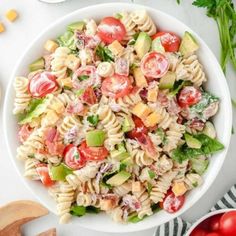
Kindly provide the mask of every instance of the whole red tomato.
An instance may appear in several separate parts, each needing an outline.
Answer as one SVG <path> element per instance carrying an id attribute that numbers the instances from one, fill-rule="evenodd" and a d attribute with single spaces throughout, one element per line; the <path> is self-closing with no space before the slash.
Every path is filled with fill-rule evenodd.
<path id="1" fill-rule="evenodd" d="M 190 236 L 206 236 L 207 235 L 207 231 L 206 231 L 203 229 L 196 227 L 198 228 L 196 228 L 191 232 Z"/>
<path id="2" fill-rule="evenodd" d="M 235 236 L 236 234 L 236 211 L 231 211 L 224 214 L 223 215 L 220 220 L 220 229 L 221 235 L 228 236 Z"/>

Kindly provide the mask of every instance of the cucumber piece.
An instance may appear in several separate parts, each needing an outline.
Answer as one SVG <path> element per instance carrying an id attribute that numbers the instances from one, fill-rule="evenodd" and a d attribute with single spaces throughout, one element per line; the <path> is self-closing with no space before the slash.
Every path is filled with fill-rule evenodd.
<path id="1" fill-rule="evenodd" d="M 144 55 L 150 50 L 152 41 L 150 37 L 147 33 L 143 32 L 140 32 L 134 46 L 134 48 L 137 54 L 140 59 L 143 58 Z"/>
<path id="2" fill-rule="evenodd" d="M 105 138 L 105 132 L 101 130 L 92 130 L 94 131 L 90 131 L 86 133 L 86 144 L 90 147 L 96 147 L 103 146 L 103 145 Z"/>
<path id="3" fill-rule="evenodd" d="M 169 89 L 173 88 L 174 84 L 176 80 L 176 73 L 174 72 L 168 71 L 160 80 L 159 88 L 162 89 Z"/>
<path id="4" fill-rule="evenodd" d="M 125 171 L 121 171 L 119 172 L 106 181 L 106 183 L 112 186 L 119 186 L 121 185 L 128 180 L 131 176 L 131 174 Z"/>
<path id="5" fill-rule="evenodd" d="M 116 150 L 112 151 L 110 153 L 111 158 L 117 160 L 121 161 L 122 160 L 130 156 L 131 155 L 127 152 Z"/>
<path id="6" fill-rule="evenodd" d="M 192 135 L 185 133 L 184 135 L 187 146 L 191 148 L 200 149 L 202 145 L 200 141 L 192 136 Z"/>
<path id="7" fill-rule="evenodd" d="M 31 72 L 36 71 L 42 69 L 44 69 L 45 65 L 44 57 L 43 59 L 42 57 L 38 59 L 33 62 L 29 65 L 29 71 Z"/>
<path id="8" fill-rule="evenodd" d="M 85 22 L 81 21 L 77 22 L 75 22 L 68 25 L 67 28 L 69 30 L 73 31 L 77 30 L 82 31 L 83 30 L 85 26 Z"/>
<path id="9" fill-rule="evenodd" d="M 179 50 L 184 57 L 188 56 L 192 54 L 199 49 L 199 45 L 195 39 L 192 35 L 192 34 L 186 31 L 184 35 L 181 43 L 180 46 Z"/>

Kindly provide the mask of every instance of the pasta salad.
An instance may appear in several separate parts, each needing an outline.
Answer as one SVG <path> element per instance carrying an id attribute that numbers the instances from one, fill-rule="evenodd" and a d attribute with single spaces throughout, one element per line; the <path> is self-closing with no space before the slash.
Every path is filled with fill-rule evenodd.
<path id="1" fill-rule="evenodd" d="M 27 76 L 20 76 L 15 79 L 14 88 L 16 93 L 13 113 L 18 117 L 20 145 L 17 149 L 17 158 L 25 163 L 25 177 L 42 183 L 57 203 L 57 210 L 61 223 L 67 223 L 72 215 L 80 217 L 90 213 L 107 212 L 115 222 L 138 222 L 160 210 L 174 213 L 182 207 L 188 192 L 202 183 L 202 176 L 207 169 L 210 155 L 225 147 L 216 139 L 216 132 L 211 119 L 218 111 L 219 98 L 206 91 L 202 85 L 208 80 L 196 53 L 199 47 L 198 43 L 188 31 L 181 37 L 171 32 L 159 31 L 152 19 L 144 9 L 130 12 L 120 12 L 96 22 L 92 19 L 87 19 L 68 25 L 67 30 L 56 39 L 50 39 L 44 44 L 45 52 L 43 56 L 29 65 L 29 72 Z"/>

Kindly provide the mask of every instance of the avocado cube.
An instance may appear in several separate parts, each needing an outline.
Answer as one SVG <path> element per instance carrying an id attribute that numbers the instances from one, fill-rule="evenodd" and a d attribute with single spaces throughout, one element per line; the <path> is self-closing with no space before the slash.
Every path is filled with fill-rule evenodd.
<path id="1" fill-rule="evenodd" d="M 29 68 L 30 72 L 36 71 L 42 69 L 44 69 L 45 63 L 44 59 L 42 58 L 40 58 L 36 60 L 29 65 Z"/>
<path id="2" fill-rule="evenodd" d="M 176 78 L 176 73 L 174 72 L 169 71 L 160 79 L 159 88 L 162 89 L 169 89 L 173 88 Z"/>
<path id="3" fill-rule="evenodd" d="M 192 135 L 185 133 L 184 135 L 187 146 L 191 148 L 200 149 L 202 145 L 200 141 L 192 136 Z"/>
<path id="4" fill-rule="evenodd" d="M 184 35 L 181 43 L 180 46 L 179 50 L 184 57 L 186 57 L 192 54 L 199 49 L 199 45 L 196 40 L 192 35 L 192 34 L 186 31 Z"/>
<path id="5" fill-rule="evenodd" d="M 50 170 L 50 175 L 52 180 L 58 181 L 62 181 L 66 179 L 65 178 L 68 174 L 72 173 L 72 170 L 71 170 L 66 166 L 63 164 L 58 165 L 60 166 L 52 166 Z"/>
<path id="6" fill-rule="evenodd" d="M 134 48 L 139 58 L 142 59 L 145 54 L 150 51 L 152 41 L 150 37 L 147 33 L 143 32 L 140 32 L 134 46 Z"/>
<path id="7" fill-rule="evenodd" d="M 128 180 L 131 176 L 131 174 L 125 171 L 121 171 L 119 172 L 106 181 L 106 183 L 111 185 L 112 186 L 119 186 L 121 185 Z"/>
<path id="8" fill-rule="evenodd" d="M 105 138 L 105 132 L 101 130 L 92 130 L 94 131 L 90 131 L 86 133 L 86 142 L 89 147 L 96 147 L 103 146 L 103 145 Z"/>
<path id="9" fill-rule="evenodd" d="M 161 53 L 165 53 L 165 50 L 163 46 L 162 47 L 161 39 L 162 38 L 159 37 L 155 38 L 152 42 L 152 51 L 155 51 Z"/>
<path id="10" fill-rule="evenodd" d="M 73 31 L 77 30 L 82 31 L 83 30 L 85 26 L 85 22 L 83 21 L 78 21 L 80 22 L 75 22 L 68 25 L 67 28 L 69 30 Z"/>
<path id="11" fill-rule="evenodd" d="M 124 132 L 128 132 L 132 130 L 133 128 L 134 130 L 135 125 L 131 117 L 129 116 L 125 116 L 125 118 L 122 124 L 122 131 Z"/>

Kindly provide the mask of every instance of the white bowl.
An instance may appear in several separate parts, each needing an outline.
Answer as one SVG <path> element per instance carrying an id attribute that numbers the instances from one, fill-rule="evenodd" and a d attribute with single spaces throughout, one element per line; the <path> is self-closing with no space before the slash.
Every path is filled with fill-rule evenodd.
<path id="1" fill-rule="evenodd" d="M 147 229 L 164 223 L 180 215 L 192 206 L 205 193 L 212 183 L 220 170 L 226 155 L 230 140 L 232 124 L 232 115 L 230 95 L 224 75 L 215 57 L 203 40 L 187 26 L 176 19 L 160 11 L 141 5 L 121 3 L 110 3 L 106 4 L 96 5 L 77 10 L 58 20 L 47 28 L 32 42 L 18 62 L 12 74 L 7 91 L 4 107 L 4 132 L 8 150 L 12 161 L 23 181 L 34 194 L 37 199 L 52 212 L 56 212 L 56 206 L 54 202 L 48 194 L 46 189 L 40 184 L 36 182 L 27 180 L 23 177 L 24 169 L 23 163 L 16 159 L 16 149 L 18 145 L 17 136 L 17 123 L 16 119 L 12 114 L 14 98 L 15 94 L 12 86 L 15 76 L 20 75 L 26 75 L 28 71 L 28 66 L 31 62 L 39 57 L 43 52 L 43 45 L 47 39 L 55 38 L 64 32 L 68 24 L 81 19 L 90 17 L 98 20 L 113 13 L 125 10 L 130 11 L 143 8 L 147 10 L 159 29 L 172 31 L 182 36 L 186 30 L 190 32 L 195 36 L 201 47 L 198 53 L 199 58 L 203 65 L 209 80 L 206 85 L 206 88 L 221 99 L 220 110 L 214 119 L 214 123 L 216 128 L 219 140 L 225 145 L 225 149 L 212 157 L 208 170 L 204 177 L 205 179 L 204 184 L 189 193 L 184 206 L 181 210 L 174 214 L 169 214 L 163 211 L 153 215 L 138 223 L 123 225 L 112 222 L 108 217 L 103 214 L 95 215 L 90 215 L 80 218 L 74 218 L 72 223 L 81 226 L 99 231 L 114 232 L 129 232 Z"/>
<path id="2" fill-rule="evenodd" d="M 196 221 L 187 232 L 186 235 L 187 236 L 189 236 L 196 227 L 205 220 L 215 215 L 216 215 L 232 211 L 236 211 L 236 209 L 219 209 L 221 210 L 217 210 L 209 213 L 205 215 Z"/>

